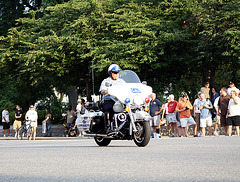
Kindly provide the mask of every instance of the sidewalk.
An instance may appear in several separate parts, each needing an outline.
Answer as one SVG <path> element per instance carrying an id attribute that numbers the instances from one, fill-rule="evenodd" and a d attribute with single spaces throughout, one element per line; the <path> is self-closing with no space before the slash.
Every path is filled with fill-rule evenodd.
<path id="1" fill-rule="evenodd" d="M 42 125 L 38 125 L 37 129 L 37 133 L 36 138 L 38 140 L 51 140 L 74 139 L 80 139 L 77 137 L 64 137 L 64 133 L 65 127 L 61 124 L 54 124 L 53 123 L 52 128 L 53 137 L 44 137 L 45 134 L 42 133 Z M 0 125 L 0 140 L 16 140 L 15 136 L 14 138 L 15 133 L 13 129 L 12 128 L 12 124 L 10 127 L 10 133 L 11 137 L 3 137 L 2 129 L 2 125 Z M 168 137 L 169 134 L 166 126 L 162 126 L 161 131 L 162 136 L 163 138 Z M 193 128 L 191 127 L 190 126 L 189 131 L 190 136 L 194 135 L 193 134 Z M 224 132 L 222 128 L 219 128 L 219 135 L 224 135 Z M 233 134 L 235 130 L 233 128 Z M 88 137 L 83 137 L 86 138 Z M 26 139 L 25 137 L 24 139 Z M 6 133 L 7 135 L 7 132 Z"/>
<path id="2" fill-rule="evenodd" d="M 62 124 L 53 124 L 52 127 L 52 133 L 53 137 L 44 137 L 45 134 L 42 133 L 42 125 L 38 125 L 37 129 L 37 133 L 36 137 L 41 138 L 41 137 L 44 138 L 50 138 L 63 137 L 65 128 Z M 15 138 L 14 135 L 15 135 L 15 131 L 13 129 L 11 124 L 10 129 L 10 133 L 11 137 L 4 137 L 5 138 Z M 3 127 L 4 126 L 0 125 L 0 137 L 3 137 L 3 135 L 2 131 Z M 7 130 L 6 132 L 6 136 L 7 136 Z M 72 137 L 70 138 L 75 138 L 73 137 Z"/>

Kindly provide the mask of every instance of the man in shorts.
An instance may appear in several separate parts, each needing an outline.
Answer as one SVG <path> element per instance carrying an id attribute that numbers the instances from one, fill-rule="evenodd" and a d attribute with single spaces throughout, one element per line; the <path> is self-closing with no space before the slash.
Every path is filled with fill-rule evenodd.
<path id="1" fill-rule="evenodd" d="M 211 109 L 213 108 L 212 104 L 209 99 L 205 99 L 205 97 L 203 93 L 201 93 L 200 96 L 200 100 L 197 105 L 201 113 L 200 114 L 200 126 L 202 130 L 202 136 L 205 137 L 205 135 L 206 129 L 205 131 L 206 126 L 208 126 L 209 136 L 211 136 L 212 130 L 212 116 L 210 110 Z"/>
<path id="2" fill-rule="evenodd" d="M 13 128 L 15 132 L 15 136 L 16 138 L 18 134 L 19 137 L 19 134 L 20 130 L 17 131 L 17 128 L 20 129 L 22 122 L 22 118 L 21 120 L 23 113 L 23 112 L 18 104 L 16 107 L 15 118 L 15 120 L 13 124 Z"/>
<path id="3" fill-rule="evenodd" d="M 3 131 L 3 136 L 6 137 L 5 134 L 5 130 L 7 130 L 8 134 L 9 137 L 10 135 L 10 124 L 9 115 L 9 111 L 8 113 L 9 108 L 7 105 L 4 110 L 2 112 L 2 117 Z"/>
<path id="4" fill-rule="evenodd" d="M 163 103 L 157 99 L 156 98 L 156 94 L 154 93 L 152 93 L 151 98 L 152 98 L 150 102 L 150 114 L 152 118 L 150 124 L 152 126 L 153 132 L 153 138 L 160 138 L 160 135 L 156 133 L 156 129 L 158 128 L 160 120 L 160 114 L 163 109 L 163 107 L 162 109 Z"/>
<path id="5" fill-rule="evenodd" d="M 222 127 L 224 127 L 225 135 L 226 136 L 228 136 L 228 129 L 226 116 L 227 114 L 228 104 L 230 99 L 230 95 L 227 94 L 227 88 L 223 87 L 221 90 L 221 94 L 222 94 L 219 99 L 218 106 L 218 112 L 217 112 L 220 117 L 221 128 Z"/>
<path id="6" fill-rule="evenodd" d="M 238 96 L 238 91 L 233 89 L 231 91 L 231 98 L 228 105 L 228 111 L 227 115 L 228 119 L 227 118 L 228 132 L 229 136 L 233 135 L 232 134 L 232 126 L 235 126 L 236 128 L 236 132 L 237 136 L 239 136 L 239 132 L 240 118 L 240 98 Z"/>
<path id="7" fill-rule="evenodd" d="M 198 92 L 198 97 L 199 98 L 195 99 L 194 104 L 194 116 L 196 124 L 198 134 L 197 135 L 199 138 L 200 136 L 200 111 L 197 106 L 198 101 L 200 101 L 200 96 L 202 92 Z"/>
<path id="8" fill-rule="evenodd" d="M 182 97 L 182 101 L 180 101 L 177 105 L 176 112 L 179 112 L 180 116 L 180 121 L 181 125 L 182 133 L 184 137 L 187 137 L 187 124 L 195 126 L 194 127 L 194 136 L 196 136 L 196 123 L 192 117 L 191 114 L 190 110 L 194 109 L 193 108 L 192 104 L 190 103 L 186 94 L 185 93 Z"/>
<path id="9" fill-rule="evenodd" d="M 174 100 L 174 95 L 170 94 L 172 95 L 169 95 L 168 111 L 168 120 L 171 126 L 171 137 L 176 137 L 178 136 L 177 123 L 176 112 L 175 112 L 178 102 Z"/>

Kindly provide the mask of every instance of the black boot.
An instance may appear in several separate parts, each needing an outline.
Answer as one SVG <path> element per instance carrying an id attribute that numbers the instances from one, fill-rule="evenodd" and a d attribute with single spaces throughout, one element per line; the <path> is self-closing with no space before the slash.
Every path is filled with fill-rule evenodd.
<path id="1" fill-rule="evenodd" d="M 111 132 L 110 125 L 110 116 L 109 118 L 110 114 L 111 113 L 107 112 L 105 113 L 104 114 L 104 120 L 105 128 L 104 132 L 107 133 Z"/>

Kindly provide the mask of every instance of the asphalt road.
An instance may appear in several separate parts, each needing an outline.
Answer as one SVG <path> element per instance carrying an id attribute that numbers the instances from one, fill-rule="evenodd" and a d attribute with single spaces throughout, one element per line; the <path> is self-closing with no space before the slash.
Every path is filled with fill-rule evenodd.
<path id="1" fill-rule="evenodd" d="M 94 181 L 172 181 L 225 181 L 229 182 L 236 181 L 240 181 L 240 137 L 223 137 L 187 138 L 172 138 L 152 139 L 147 147 L 141 148 L 137 147 L 133 141 L 112 141 L 108 147 L 98 147 L 92 139 L 38 140 L 34 141 L 20 140 L 0 140 L 0 181 L 85 181 L 89 182 Z"/>

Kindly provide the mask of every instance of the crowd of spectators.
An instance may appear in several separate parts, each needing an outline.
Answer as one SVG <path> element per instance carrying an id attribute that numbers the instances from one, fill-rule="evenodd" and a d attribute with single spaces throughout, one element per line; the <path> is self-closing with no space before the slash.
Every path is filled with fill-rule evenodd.
<path id="1" fill-rule="evenodd" d="M 174 100 L 174 95 L 169 95 L 167 99 L 167 103 L 164 104 L 156 98 L 156 94 L 154 93 L 151 100 L 150 105 L 150 115 L 152 116 L 152 120 L 150 123 L 152 127 L 152 138 L 161 138 L 161 131 L 162 125 L 166 125 L 169 137 L 188 137 L 189 126 L 193 126 L 193 137 L 204 137 L 207 135 L 212 136 L 212 134 L 215 136 L 219 136 L 219 127 L 223 127 L 225 136 L 232 136 L 232 127 L 234 126 L 236 130 L 236 135 L 239 136 L 240 114 L 240 94 L 234 83 L 230 81 L 228 90 L 226 87 L 222 87 L 219 94 L 214 87 L 210 90 L 209 82 L 206 82 L 203 87 L 199 91 L 195 100 L 192 105 L 187 95 L 183 94 L 178 101 Z"/>
<path id="2" fill-rule="evenodd" d="M 207 81 L 198 93 L 196 98 L 192 105 L 186 93 L 184 94 L 176 102 L 174 95 L 170 94 L 167 99 L 167 103 L 164 104 L 156 98 L 156 94 L 154 92 L 151 97 L 149 113 L 153 119 L 149 122 L 152 128 L 152 138 L 161 138 L 161 131 L 162 125 L 166 125 L 169 137 L 189 137 L 189 126 L 193 126 L 193 137 L 203 137 L 209 135 L 219 136 L 219 127 L 223 127 L 225 136 L 232 136 L 232 127 L 234 126 L 236 131 L 235 134 L 239 137 L 240 113 L 240 93 L 233 82 L 229 82 L 229 88 L 223 87 L 218 94 L 215 88 L 210 89 L 208 81 Z M 29 111 L 26 114 L 24 119 L 23 116 L 23 112 L 19 105 L 16 105 L 15 120 L 13 124 L 13 128 L 15 132 L 15 137 L 19 136 L 19 130 L 16 130 L 21 127 L 23 119 L 32 121 L 33 130 L 31 134 L 35 141 L 38 116 L 32 105 L 29 107 Z M 75 121 L 79 120 L 84 111 L 84 101 L 79 100 L 75 111 L 69 106 L 66 119 L 66 126 L 71 127 Z M 7 105 L 2 112 L 3 135 L 5 138 L 7 132 L 10 137 L 10 131 L 9 108 Z M 52 116 L 50 111 L 47 107 L 46 112 L 46 116 L 44 120 L 46 127 L 46 136 L 52 136 L 51 123 Z M 82 132 L 78 131 L 78 136 L 82 137 Z"/>
<path id="3" fill-rule="evenodd" d="M 15 119 L 13 123 L 13 129 L 15 132 L 15 137 L 21 137 L 20 132 L 22 128 L 22 124 L 26 125 L 27 122 L 32 127 L 32 131 L 30 135 L 29 140 L 33 139 L 34 141 L 36 138 L 36 134 L 38 123 L 38 114 L 33 105 L 29 105 L 29 110 L 26 112 L 25 117 L 21 108 L 20 105 L 16 105 L 15 115 Z M 75 126 L 75 122 L 76 122 L 80 119 L 81 115 L 85 113 L 86 112 L 85 105 L 85 101 L 86 100 L 82 99 L 77 101 L 77 105 L 76 110 L 73 110 L 71 106 L 69 106 L 67 111 L 66 118 L 66 128 L 71 128 L 69 127 Z M 52 123 L 53 117 L 51 113 L 50 108 L 46 108 L 46 112 L 44 120 L 42 122 L 42 132 L 44 135 L 44 137 L 52 137 Z M 3 137 L 7 137 L 5 136 L 11 137 L 10 130 L 10 126 L 9 107 L 5 105 L 5 109 L 2 112 Z M 82 131 L 77 130 L 77 134 L 79 137 L 83 137 L 83 135 Z"/>

